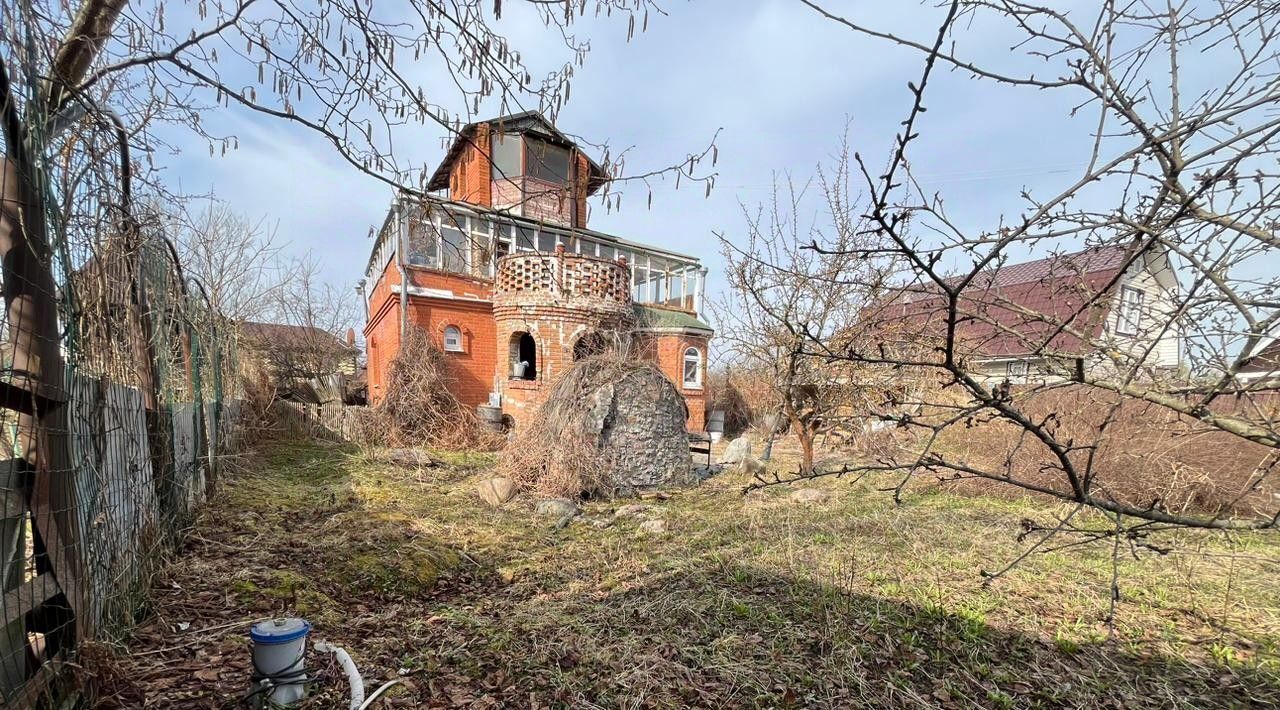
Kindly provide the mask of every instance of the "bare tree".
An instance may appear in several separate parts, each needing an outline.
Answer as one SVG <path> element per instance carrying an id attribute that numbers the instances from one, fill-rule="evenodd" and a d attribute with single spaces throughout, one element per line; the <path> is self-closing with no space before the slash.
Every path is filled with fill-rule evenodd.
<path id="1" fill-rule="evenodd" d="M 1280 124 L 1274 108 L 1280 96 L 1277 47 L 1280 5 L 1263 1 L 1169 4 L 1101 2 L 1089 11 L 1067 11 L 1019 0 L 953 0 L 940 7 L 946 17 L 930 40 L 909 39 L 836 14 L 819 2 L 801 2 L 852 32 L 919 51 L 924 69 L 909 85 L 910 106 L 886 166 L 874 169 L 857 157 L 869 200 L 865 215 L 875 247 L 811 244 L 813 251 L 833 257 L 898 259 L 908 271 L 874 308 L 864 309 L 859 329 L 894 334 L 847 347 L 837 359 L 858 365 L 923 371 L 938 384 L 909 407 L 885 408 L 883 415 L 924 434 L 921 444 L 895 459 L 840 468 L 898 472 L 906 479 L 926 472 L 948 480 L 979 479 L 1012 485 L 1073 504 L 1069 513 L 1047 527 L 1032 549 L 1064 530 L 1134 548 L 1149 544 L 1148 533 L 1170 528 L 1257 529 L 1277 526 L 1271 477 L 1280 456 L 1275 400 L 1265 384 L 1237 377 L 1273 338 L 1280 318 L 1275 205 L 1280 182 L 1274 168 Z M 1025 92 L 1026 100 L 1055 95 L 1071 97 L 1073 114 L 1094 115 L 1079 174 L 1049 194 L 1024 193 L 1026 208 L 1012 219 L 992 215 L 986 228 L 968 229 L 949 217 L 943 199 L 910 172 L 909 154 L 922 130 L 946 130 L 929 119 L 946 113 L 924 104 L 940 69 Z M 1126 490 L 1115 484 L 1124 467 L 1151 463 L 1118 456 L 1137 427 L 1162 428 L 1169 440 L 1198 436 L 1245 462 L 1231 494 L 1208 506 L 1175 508 L 1163 483 L 1176 477 L 1172 468 L 1146 489 Z M 1035 360 L 1041 371 L 1016 388 L 993 386 L 980 367 L 988 345 L 996 340 L 1016 356 Z M 985 425 L 1008 431 L 1008 446 L 997 452 L 957 452 L 940 444 L 954 430 Z M 1007 264 L 1033 256 L 1049 256 L 1050 272 L 1040 276 L 1034 290 L 1051 297 L 1034 302 L 1004 279 Z M 1123 292 L 1136 275 L 1174 284 L 1148 290 L 1146 299 Z M 983 61 L 993 38 L 1007 40 L 1019 51 Z M 1090 280 L 1097 254 L 1107 254 L 1106 278 Z M 808 350 L 829 359 L 821 338 L 808 338 Z M 905 339 L 928 344 L 923 348 L 897 348 Z M 829 287 L 843 286 L 843 280 L 818 275 Z M 1171 341 L 1182 366 L 1168 362 Z M 1086 508 L 1104 516 L 1078 516 Z M 965 28 L 983 26 L 982 37 Z"/>
<path id="2" fill-rule="evenodd" d="M 286 275 L 283 285 L 271 293 L 264 312 L 271 322 L 245 325 L 250 344 L 268 363 L 280 384 L 295 380 L 309 380 L 337 373 L 352 374 L 359 354 L 354 342 L 348 342 L 347 335 L 353 332 L 360 316 L 354 290 L 338 288 L 322 279 L 319 264 L 314 255 L 308 255 L 285 263 L 279 267 Z"/>
<path id="3" fill-rule="evenodd" d="M 280 266 L 282 245 L 279 241 L 275 225 L 264 219 L 252 220 L 236 212 L 227 204 L 210 201 L 198 212 L 192 213 L 188 208 L 168 217 L 181 262 L 186 273 L 199 279 L 208 296 L 210 304 L 219 315 L 233 321 L 258 320 L 265 316 L 278 300 L 279 291 L 283 288 L 285 270 Z"/>
<path id="4" fill-rule="evenodd" d="M 771 402 L 755 404 L 778 415 L 763 417 L 769 432 L 764 456 L 767 461 L 780 418 L 796 436 L 802 452 L 801 471 L 814 470 L 814 443 L 820 432 L 850 425 L 850 408 L 859 398 L 883 385 L 888 378 L 880 372 L 859 373 L 856 366 L 839 358 L 844 344 L 858 337 L 852 328 L 859 310 L 877 298 L 895 267 L 891 257 L 864 258 L 873 243 L 849 186 L 851 165 L 846 150 L 826 174 L 820 170 L 817 184 L 775 183 L 771 202 L 753 211 L 744 207 L 747 229 L 742 245 L 720 234 L 728 288 L 720 300 L 712 304 L 720 342 L 731 369 L 768 384 Z M 809 222 L 805 216 L 816 198 L 823 213 Z M 807 247 L 818 241 L 831 247 L 824 253 Z"/>

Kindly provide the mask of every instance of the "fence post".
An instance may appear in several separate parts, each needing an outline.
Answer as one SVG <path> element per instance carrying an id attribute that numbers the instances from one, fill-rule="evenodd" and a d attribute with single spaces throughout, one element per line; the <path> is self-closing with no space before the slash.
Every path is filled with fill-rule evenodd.
<path id="1" fill-rule="evenodd" d="M 0 171 L 0 261 L 3 265 L 3 293 L 8 319 L 8 353 L 12 373 L 5 383 L 6 405 L 19 411 L 19 453 L 33 474 L 28 493 L 37 550 L 43 547 L 44 554 L 37 559 L 39 572 L 52 570 L 73 611 L 85 609 L 81 577 L 80 542 L 74 478 L 70 467 L 67 435 L 65 371 L 57 319 L 57 289 L 52 273 L 52 259 L 40 190 L 41 174 L 19 147 L 7 142 L 8 153 Z M 64 611 L 51 610 L 46 620 L 54 632 L 45 634 L 50 655 L 69 643 L 72 627 L 80 638 L 90 633 L 87 614 L 78 623 Z"/>

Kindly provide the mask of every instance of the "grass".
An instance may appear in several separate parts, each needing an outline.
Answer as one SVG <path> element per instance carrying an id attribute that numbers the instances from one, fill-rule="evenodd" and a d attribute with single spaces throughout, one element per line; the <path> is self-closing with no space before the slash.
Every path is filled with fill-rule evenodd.
<path id="1" fill-rule="evenodd" d="M 978 570 L 997 570 L 1024 549 L 1014 540 L 1023 518 L 1046 518 L 1045 504 L 923 492 L 898 508 L 870 484 L 816 483 L 834 494 L 829 504 L 810 507 L 790 503 L 783 488 L 742 496 L 743 479 L 730 472 L 653 504 L 648 514 L 666 520 L 667 534 L 644 535 L 632 518 L 595 528 L 620 503 L 588 502 L 585 516 L 560 531 L 522 498 L 497 511 L 478 503 L 473 484 L 488 474 L 491 456 L 449 455 L 444 466 L 416 471 L 390 467 L 341 447 L 284 443 L 263 452 L 258 466 L 230 479 L 199 521 L 188 548 L 155 587 L 152 615 L 120 662 L 134 686 L 105 693 L 146 695 L 148 707 L 222 707 L 247 678 L 245 626 L 217 627 L 283 612 L 303 614 L 317 626 L 314 635 L 348 648 L 371 684 L 395 676 L 407 681 L 391 695 L 406 706 L 445 707 L 1180 707 L 1272 705 L 1280 701 L 1280 591 L 1274 583 L 1280 550 L 1275 536 L 1180 534 L 1175 554 L 1120 562 L 1122 599 L 1109 634 L 1110 548 L 1086 548 L 1032 556 L 1003 579 L 984 587 Z M 226 670 L 215 680 L 194 680 L 181 674 L 216 657 Z M 337 690 L 321 688 L 314 707 L 337 706 Z"/>

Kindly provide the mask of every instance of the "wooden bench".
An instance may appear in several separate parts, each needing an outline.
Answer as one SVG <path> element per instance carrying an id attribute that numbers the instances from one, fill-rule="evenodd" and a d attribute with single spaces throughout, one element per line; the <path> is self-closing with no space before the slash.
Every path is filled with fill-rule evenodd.
<path id="1" fill-rule="evenodd" d="M 690 452 L 694 455 L 700 455 L 705 454 L 708 468 L 711 468 L 712 444 L 710 437 L 704 434 L 692 432 L 688 434 Z"/>

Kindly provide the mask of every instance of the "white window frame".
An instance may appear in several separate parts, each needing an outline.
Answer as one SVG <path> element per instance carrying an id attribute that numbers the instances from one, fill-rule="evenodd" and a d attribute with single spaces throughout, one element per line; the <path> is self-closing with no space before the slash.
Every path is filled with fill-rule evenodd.
<path id="1" fill-rule="evenodd" d="M 1121 286 L 1121 291 L 1117 316 L 1116 333 L 1124 335 L 1135 335 L 1139 332 L 1145 299 L 1145 291 L 1131 286 Z"/>
<path id="2" fill-rule="evenodd" d="M 684 388 L 691 389 L 700 389 L 702 386 L 702 380 L 703 364 L 701 351 L 695 347 L 689 347 L 684 352 L 682 358 L 682 383 Z M 691 362 L 695 362 L 694 378 L 692 381 L 688 379 L 687 372 L 687 365 Z M 693 353 L 692 358 L 689 353 Z"/>
<path id="3" fill-rule="evenodd" d="M 1025 377 L 1029 374 L 1030 370 L 1028 362 L 1024 360 L 1011 360 L 1006 363 L 1006 377 Z"/>
<path id="4" fill-rule="evenodd" d="M 461 330 L 458 326 L 452 325 L 446 325 L 443 331 L 443 348 L 445 352 L 450 352 L 459 353 L 464 352 L 463 339 L 463 335 Z M 456 337 L 454 342 L 451 346 L 450 341 L 451 330 Z"/>

